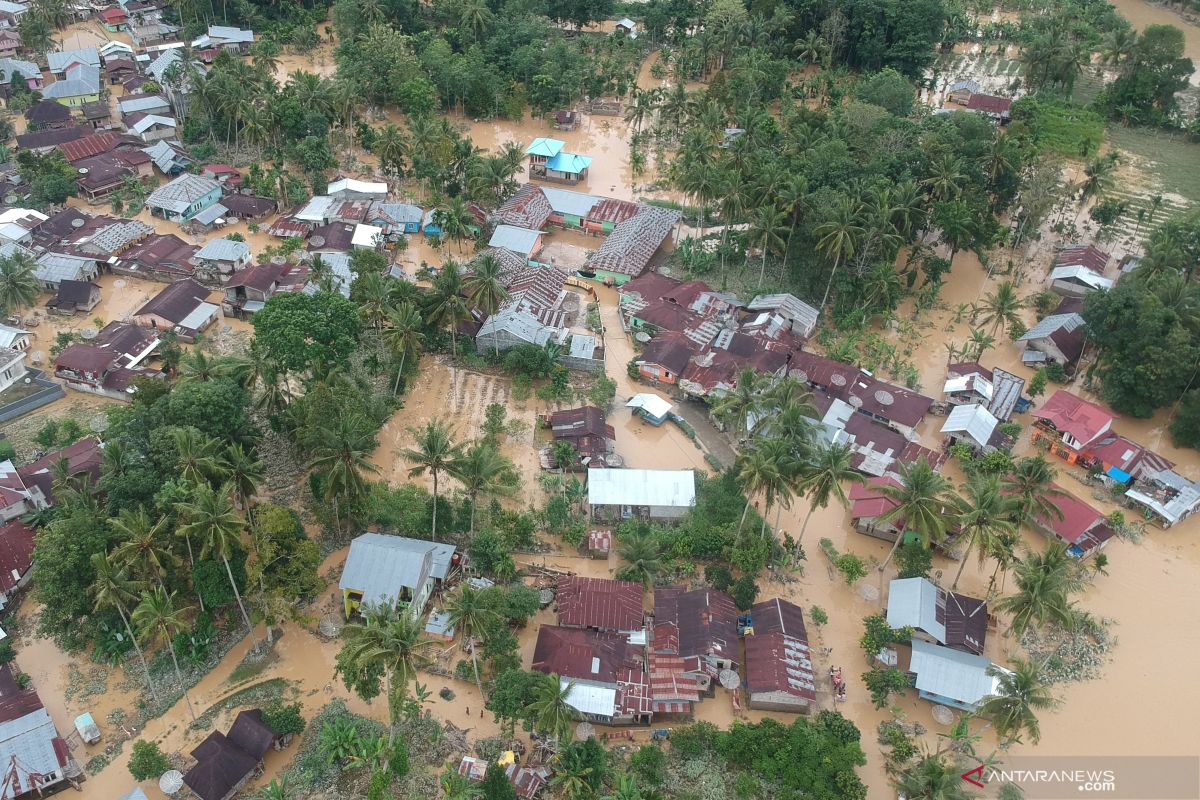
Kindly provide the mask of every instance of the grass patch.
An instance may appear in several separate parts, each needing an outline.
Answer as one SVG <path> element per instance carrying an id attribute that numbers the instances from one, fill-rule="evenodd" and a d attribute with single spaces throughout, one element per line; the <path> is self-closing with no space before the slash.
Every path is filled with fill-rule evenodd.
<path id="1" fill-rule="evenodd" d="M 273 678 L 245 688 L 226 697 L 216 703 L 199 715 L 191 727 L 198 729 L 207 729 L 211 727 L 216 716 L 228 709 L 245 705 L 251 705 L 262 706 L 281 699 L 285 691 L 290 685 L 288 681 L 282 678 Z"/>
<path id="2" fill-rule="evenodd" d="M 1193 202 L 1200 202 L 1200 144 L 1189 142 L 1181 135 L 1148 128 L 1114 126 L 1107 130 L 1109 142 L 1143 162 L 1139 165 L 1159 180 L 1164 191 L 1182 196 Z"/>
<path id="3" fill-rule="evenodd" d="M 264 656 L 251 660 L 249 653 L 239 665 L 232 670 L 230 676 L 226 679 L 226 683 L 235 685 L 246 681 L 260 674 L 268 666 L 279 660 L 277 652 L 273 649 Z"/>
<path id="4" fill-rule="evenodd" d="M 1028 126 L 1035 142 L 1045 151 L 1054 152 L 1064 156 L 1077 158 L 1086 152 L 1095 152 L 1103 140 L 1105 131 L 1103 118 L 1094 111 L 1071 102 L 1043 95 L 1022 98 L 1012 105 L 1012 115 L 1015 120 Z"/>

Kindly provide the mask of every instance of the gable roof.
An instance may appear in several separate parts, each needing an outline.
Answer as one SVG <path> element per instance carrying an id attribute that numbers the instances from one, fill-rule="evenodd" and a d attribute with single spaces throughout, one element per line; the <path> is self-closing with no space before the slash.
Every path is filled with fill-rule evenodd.
<path id="1" fill-rule="evenodd" d="M 262 760 L 263 756 L 272 746 L 276 735 L 263 721 L 261 709 L 251 709 L 241 711 L 228 731 L 227 738 L 230 742 L 258 760 Z"/>
<path id="2" fill-rule="evenodd" d="M 953 700 L 968 706 L 977 706 L 985 697 L 997 693 L 1000 677 L 987 674 L 993 663 L 984 657 L 914 639 L 911 643 L 911 655 L 909 671 L 916 674 L 916 687 L 919 691 Z"/>
<path id="3" fill-rule="evenodd" d="M 221 238 L 208 240 L 194 256 L 197 261 L 211 260 L 218 261 L 237 261 L 250 255 L 250 246 L 246 243 L 228 239 Z"/>
<path id="4" fill-rule="evenodd" d="M 97 438 L 89 436 L 58 450 L 54 451 L 31 463 L 18 468 L 18 472 L 27 487 L 38 486 L 48 503 L 53 504 L 53 469 L 61 460 L 67 459 L 71 473 L 87 472 L 94 484 L 99 478 L 102 459 L 102 446 Z"/>
<path id="5" fill-rule="evenodd" d="M 34 531 L 19 519 L 15 519 L 0 527 L 0 592 L 8 592 L 16 588 L 18 581 L 31 567 L 35 541 Z M 11 461 L 6 463 L 11 467 Z"/>
<path id="6" fill-rule="evenodd" d="M 940 433 L 957 434 L 964 434 L 981 447 L 993 444 L 992 440 L 998 433 L 999 420 L 981 404 L 965 404 L 956 406 L 952 409 L 946 421 L 940 429 Z"/>
<path id="7" fill-rule="evenodd" d="M 565 146 L 566 142 L 548 137 L 538 137 L 533 140 L 526 150 L 526 155 L 538 156 L 551 158 L 559 154 Z"/>
<path id="8" fill-rule="evenodd" d="M 51 99 L 68 98 L 99 94 L 101 84 L 98 66 L 87 64 L 79 64 L 68 69 L 63 80 L 59 80 L 42 90 L 43 97 Z"/>
<path id="9" fill-rule="evenodd" d="M 456 548 L 452 545 L 377 533 L 365 533 L 353 539 L 339 584 L 343 590 L 362 591 L 364 605 L 394 602 L 403 586 L 418 592 L 429 578 L 444 579 Z"/>
<path id="10" fill-rule="evenodd" d="M 161 317 L 175 324 L 180 324 L 199 307 L 207 303 L 211 290 L 191 278 L 187 278 L 168 285 L 161 290 L 158 294 L 135 312 L 134 317 L 152 315 Z"/>
<path id="11" fill-rule="evenodd" d="M 546 164 L 547 168 L 553 170 L 571 174 L 580 174 L 589 167 L 593 159 L 591 157 L 572 153 L 561 152 L 548 160 Z"/>
<path id="12" fill-rule="evenodd" d="M 1033 416 L 1049 423 L 1060 433 L 1068 434 L 1085 447 L 1110 428 L 1114 418 L 1112 414 L 1105 409 L 1065 390 L 1059 389 L 1046 403 L 1032 412 Z"/>
<path id="13" fill-rule="evenodd" d="M 767 311 L 777 313 L 792 322 L 796 326 L 800 328 L 799 333 L 804 336 L 809 336 L 815 328 L 819 320 L 820 312 L 816 309 L 788 292 L 779 294 L 759 295 L 753 298 L 747 306 L 747 311 Z"/>
<path id="14" fill-rule="evenodd" d="M 184 776 L 184 783 L 202 800 L 222 800 L 258 767 L 259 760 L 240 748 L 218 731 L 213 731 L 191 754 L 198 762 Z"/>
<path id="15" fill-rule="evenodd" d="M 724 593 L 711 589 L 687 590 L 683 586 L 656 587 L 654 594 L 654 650 L 658 652 L 669 651 L 673 647 L 675 654 L 685 658 L 711 656 L 739 661 L 737 623 L 737 610 L 731 598 Z M 660 628 L 666 625 L 671 635 L 660 637 Z"/>
<path id="16" fill-rule="evenodd" d="M 1082 535 L 1097 525 L 1105 521 L 1105 517 L 1088 503 L 1069 493 L 1049 497 L 1050 502 L 1061 511 L 1061 518 L 1054 515 L 1039 515 L 1036 520 L 1040 526 L 1051 531 L 1054 535 L 1070 545 L 1076 543 Z"/>
<path id="17" fill-rule="evenodd" d="M 198 175 L 184 174 L 155 190 L 147 199 L 147 205 L 168 210 L 175 213 L 183 213 L 197 200 L 215 190 L 220 191 L 220 184 L 215 180 Z"/>
<path id="18" fill-rule="evenodd" d="M 966 105 L 967 110 L 980 111 L 991 114 L 1007 115 L 1012 105 L 1012 99 L 974 92 Z"/>
<path id="19" fill-rule="evenodd" d="M 87 127 L 70 127 L 64 128 L 50 129 L 17 135 L 16 141 L 19 148 L 23 149 L 38 150 L 48 148 L 85 137 L 92 133 L 92 129 Z"/>
<path id="20" fill-rule="evenodd" d="M 945 590 L 925 578 L 894 579 L 890 585 L 887 608 L 887 622 L 893 628 L 911 627 L 924 631 L 942 644 L 978 654 L 983 652 L 987 628 L 987 608 L 986 601 Z"/>
<path id="21" fill-rule="evenodd" d="M 64 71 L 74 64 L 94 66 L 99 69 L 100 63 L 100 57 L 98 51 L 94 48 L 82 48 L 80 49 L 50 52 L 46 55 L 49 70 L 56 73 Z"/>
<path id="22" fill-rule="evenodd" d="M 62 104 L 51 100 L 41 100 L 29 108 L 25 113 L 26 119 L 33 124 L 49 124 L 57 122 L 64 122 L 70 120 L 71 116 L 70 110 Z"/>
<path id="23" fill-rule="evenodd" d="M 502 248 L 524 256 L 531 255 L 537 247 L 542 231 L 531 229 L 521 228 L 505 224 L 499 224 L 495 229 L 488 243 L 489 247 Z"/>
<path id="24" fill-rule="evenodd" d="M 613 469 L 588 469 L 588 502 L 592 505 L 621 505 L 674 508 L 689 508 L 695 506 L 695 470 Z"/>
<path id="25" fill-rule="evenodd" d="M 626 635 L 578 628 L 544 625 L 539 630 L 531 664 L 532 669 L 549 674 L 556 674 L 564 678 L 610 683 L 616 683 L 621 668 L 636 668 L 640 660 L 632 650 Z"/>
<path id="26" fill-rule="evenodd" d="M 558 579 L 556 587 L 556 600 L 560 625 L 619 631 L 632 631 L 641 629 L 644 623 L 643 602 L 643 588 L 639 584 L 616 580 L 567 576 Z"/>
<path id="27" fill-rule="evenodd" d="M 1098 275 L 1102 275 L 1111 259 L 1111 255 L 1092 244 L 1075 244 L 1064 247 L 1056 256 L 1053 263 L 1054 267 L 1077 266 L 1082 266 Z"/>
<path id="28" fill-rule="evenodd" d="M 8 58 L 0 58 L 0 73 L 4 76 L 3 81 L 4 85 L 11 83 L 11 79 L 14 74 L 20 74 L 27 79 L 41 79 L 41 71 L 39 67 L 32 62 L 18 59 Z"/>
<path id="29" fill-rule="evenodd" d="M 780 692 L 811 701 L 817 699 L 811 655 L 801 609 L 788 601 L 777 598 L 755 604 L 752 608 L 753 634 L 745 637 L 745 667 L 747 687 L 752 694 L 763 692 Z"/>
<path id="30" fill-rule="evenodd" d="M 636 276 L 642 273 L 682 215 L 680 211 L 643 204 L 639 204 L 635 215 L 619 223 L 588 260 L 588 269 L 605 271 Z"/>
<path id="31" fill-rule="evenodd" d="M 542 229 L 553 212 L 550 201 L 542 188 L 534 184 L 525 184 L 511 197 L 499 206 L 493 216 L 500 223 L 528 229 Z"/>

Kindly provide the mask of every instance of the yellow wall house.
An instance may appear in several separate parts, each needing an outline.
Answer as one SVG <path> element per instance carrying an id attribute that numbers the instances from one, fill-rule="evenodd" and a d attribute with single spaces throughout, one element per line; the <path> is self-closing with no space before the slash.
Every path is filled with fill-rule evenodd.
<path id="1" fill-rule="evenodd" d="M 75 64 L 66 71 L 65 78 L 45 87 L 42 92 L 44 98 L 53 100 L 70 107 L 77 107 L 89 102 L 99 101 L 101 84 L 99 69 L 89 64 Z"/>
<path id="2" fill-rule="evenodd" d="M 414 618 L 420 617 L 437 585 L 441 583 L 456 560 L 454 545 L 413 539 L 381 533 L 364 533 L 353 540 L 339 584 L 343 597 L 345 616 L 349 618 L 365 606 L 391 606 L 408 609 Z"/>

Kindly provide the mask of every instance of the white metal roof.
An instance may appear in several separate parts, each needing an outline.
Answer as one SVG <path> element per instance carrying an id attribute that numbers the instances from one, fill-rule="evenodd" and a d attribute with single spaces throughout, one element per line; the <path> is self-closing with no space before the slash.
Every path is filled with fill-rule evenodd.
<path id="1" fill-rule="evenodd" d="M 96 48 L 80 48 L 82 49 L 52 52 L 47 54 L 48 67 L 51 72 L 62 72 L 73 64 L 82 64 L 100 67 L 100 55 Z"/>
<path id="2" fill-rule="evenodd" d="M 655 418 L 661 418 L 671 411 L 673 407 L 671 403 L 657 395 L 650 393 L 640 393 L 631 398 L 626 404 L 627 407 L 642 409 Z"/>
<path id="3" fill-rule="evenodd" d="M 507 225 L 498 225 L 489 241 L 489 246 L 502 248 L 527 257 L 532 253 L 542 232 L 534 230 Z"/>
<path id="4" fill-rule="evenodd" d="M 941 429 L 941 433 L 965 433 L 977 443 L 982 446 L 987 444 L 999 422 L 982 404 L 969 404 L 955 407 L 951 412 Z"/>
<path id="5" fill-rule="evenodd" d="M 48 216 L 34 209 L 13 207 L 0 212 L 0 223 L 8 223 L 32 217 L 40 221 L 48 220 Z"/>
<path id="6" fill-rule="evenodd" d="M 176 127 L 176 121 L 173 117 L 151 114 L 147 114 L 132 125 L 129 129 L 134 133 L 141 135 L 156 125 L 159 125 L 172 128 Z"/>
<path id="7" fill-rule="evenodd" d="M 324 223 L 331 207 L 335 201 L 332 197 L 325 195 L 319 195 L 313 197 L 298 211 L 293 215 L 294 219 L 305 222 Z"/>
<path id="8" fill-rule="evenodd" d="M 344 178 L 328 184 L 327 195 L 338 195 L 343 193 L 365 195 L 376 195 L 381 198 L 387 197 L 388 185 L 384 182 L 369 182 L 348 178 Z"/>
<path id="9" fill-rule="evenodd" d="M 979 373 L 973 373 L 968 375 L 950 375 L 945 381 L 942 392 L 946 394 L 967 391 L 973 391 L 989 400 L 993 397 L 993 384 Z"/>
<path id="10" fill-rule="evenodd" d="M 1111 289 L 1114 282 L 1081 265 L 1056 267 L 1050 272 L 1051 281 L 1069 281 L 1083 284 L 1093 289 Z"/>
<path id="11" fill-rule="evenodd" d="M 751 300 L 747 307 L 748 311 L 768 311 L 777 313 L 790 321 L 800 328 L 798 332 L 805 336 L 810 335 L 817 325 L 820 315 L 819 311 L 788 292 L 778 294 L 758 295 Z"/>
<path id="12" fill-rule="evenodd" d="M 182 320 L 177 325 L 186 330 L 198 331 L 219 311 L 219 307 L 210 303 L 202 302 Z"/>
<path id="13" fill-rule="evenodd" d="M 0 796 L 7 798 L 21 795 L 30 790 L 28 773 L 33 772 L 48 775 L 61 769 L 53 743 L 58 734 L 54 724 L 45 708 L 40 708 L 16 719 L 0 723 L 0 762 L 9 765 L 15 761 L 23 768 L 17 772 L 23 789 L 13 794 L 11 785 Z"/>
<path id="14" fill-rule="evenodd" d="M 28 331 L 0 324 L 0 348 L 10 348 L 22 337 L 28 337 Z"/>
<path id="15" fill-rule="evenodd" d="M 361 248 L 374 248 L 382 240 L 383 228 L 371 225 L 359 223 L 355 227 L 352 237 L 352 247 Z"/>
<path id="16" fill-rule="evenodd" d="M 944 642 L 946 637 L 945 624 L 936 620 L 936 612 L 939 588 L 926 578 L 912 578 L 891 580 L 887 604 L 887 622 L 890 627 L 897 629 L 910 626 L 926 632 L 940 642 Z"/>
<path id="17" fill-rule="evenodd" d="M 986 658 L 915 639 L 911 643 L 912 650 L 910 671 L 916 674 L 916 686 L 918 690 L 954 700 L 970 706 L 977 706 L 985 697 L 998 693 L 999 677 L 988 675 L 988 669 L 994 665 Z"/>
<path id="18" fill-rule="evenodd" d="M 686 508 L 695 506 L 695 474 L 693 470 L 607 469 L 594 469 L 588 469 L 588 498 L 591 505 L 620 505 Z"/>
<path id="19" fill-rule="evenodd" d="M 162 208 L 175 213 L 183 213 L 196 201 L 216 189 L 220 190 L 220 184 L 215 180 L 198 175 L 184 174 L 156 189 L 147 199 L 147 205 L 157 208 Z"/>
<path id="20" fill-rule="evenodd" d="M 582 713 L 600 716 L 611 717 L 615 712 L 617 691 L 615 686 L 610 687 L 590 682 L 560 678 L 560 689 L 565 689 L 570 685 L 570 691 L 566 699 L 567 703 Z"/>
<path id="21" fill-rule="evenodd" d="M 546 186 L 541 186 L 541 191 L 548 200 L 553 211 L 561 214 L 579 216 L 586 216 L 601 199 L 594 195 Z"/>
<path id="22" fill-rule="evenodd" d="M 196 254 L 194 258 L 198 260 L 236 261 L 250 255 L 250 246 L 244 242 L 221 238 L 209 240 Z"/>
<path id="23" fill-rule="evenodd" d="M 202 225 L 210 225 L 226 215 L 230 212 L 226 206 L 219 202 L 199 212 L 193 217 L 193 221 Z"/>
<path id="24" fill-rule="evenodd" d="M 159 95 L 153 95 L 146 97 L 140 97 L 129 99 L 124 99 L 118 100 L 119 111 L 123 114 L 131 114 L 137 112 L 151 112 L 158 109 L 165 110 L 170 108 L 169 104 L 166 99 Z"/>
<path id="25" fill-rule="evenodd" d="M 1050 336 L 1053 333 L 1061 329 L 1071 332 L 1085 324 L 1083 317 L 1079 313 L 1071 312 L 1070 313 L 1051 315 L 1044 318 L 1015 341 L 1032 341 Z"/>

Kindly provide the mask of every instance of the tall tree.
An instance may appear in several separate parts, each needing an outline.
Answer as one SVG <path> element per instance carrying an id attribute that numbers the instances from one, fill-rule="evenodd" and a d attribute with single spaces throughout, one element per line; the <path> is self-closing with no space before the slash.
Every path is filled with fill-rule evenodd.
<path id="1" fill-rule="evenodd" d="M 886 485 L 879 488 L 882 493 L 897 504 L 880 517 L 885 521 L 902 521 L 904 527 L 884 562 L 878 568 L 880 572 L 884 571 L 893 558 L 906 534 L 910 533 L 919 536 L 924 547 L 941 542 L 946 533 L 949 519 L 947 512 L 949 483 L 945 478 L 931 468 L 927 460 L 923 459 L 902 464 L 899 469 L 899 486 Z"/>
<path id="2" fill-rule="evenodd" d="M 503 265 L 496 256 L 490 253 L 485 253 L 473 262 L 473 271 L 463 279 L 463 287 L 467 300 L 473 308 L 486 315 L 495 314 L 499 308 L 509 297 L 503 281 Z"/>
<path id="3" fill-rule="evenodd" d="M 1040 728 L 1036 713 L 1057 708 L 1058 702 L 1051 692 L 1050 686 L 1036 662 L 1015 657 L 1009 669 L 1000 669 L 993 665 L 988 672 L 997 679 L 996 692 L 983 700 L 977 712 L 979 716 L 990 719 L 1001 741 L 1009 744 L 1021 741 L 1022 734 L 1027 734 L 1034 745 L 1040 742 Z"/>
<path id="4" fill-rule="evenodd" d="M 153 522 L 144 507 L 139 506 L 136 510 L 121 509 L 117 517 L 109 518 L 109 523 L 120 540 L 112 552 L 112 557 L 122 564 L 128 565 L 139 578 L 156 583 L 160 587 L 165 589 L 164 580 L 168 569 L 179 564 L 181 560 L 171 552 L 164 540 L 167 534 L 168 519 L 163 515 Z"/>
<path id="5" fill-rule="evenodd" d="M 978 309 L 980 325 L 991 326 L 991 334 L 993 338 L 1003 325 L 1010 326 L 1021 320 L 1017 312 L 1025 306 L 1024 300 L 1020 298 L 1013 283 L 1009 281 L 1004 281 L 998 285 L 994 291 L 986 295 Z"/>
<path id="6" fill-rule="evenodd" d="M 474 442 L 466 451 L 448 464 L 445 470 L 462 484 L 471 502 L 469 534 L 474 536 L 476 511 L 480 496 L 509 495 L 516 491 L 521 479 L 512 462 L 488 442 Z"/>
<path id="7" fill-rule="evenodd" d="M 843 196 L 835 206 L 831 218 L 814 228 L 813 233 L 818 239 L 816 248 L 833 261 L 831 272 L 824 293 L 821 305 L 822 312 L 827 303 L 838 267 L 844 260 L 854 256 L 858 240 L 865 232 L 862 225 L 860 204 L 852 202 Z"/>
<path id="8" fill-rule="evenodd" d="M 1000 476 L 979 476 L 969 481 L 964 488 L 964 495 L 952 495 L 955 522 L 959 530 L 958 536 L 960 541 L 965 541 L 965 548 L 951 588 L 956 589 L 972 550 L 976 550 L 981 564 L 988 555 L 996 551 L 996 541 L 1004 535 L 1013 533 L 1016 527 L 1012 520 L 1012 511 L 1015 504 L 1012 497 L 1003 493 Z"/>
<path id="9" fill-rule="evenodd" d="M 130 578 L 125 569 L 116 565 L 113 560 L 102 553 L 94 553 L 90 559 L 95 574 L 95 578 L 89 590 L 96 612 L 111 608 L 117 610 L 125 630 L 141 664 L 151 697 L 157 702 L 158 695 L 150 675 L 144 653 L 131 627 L 128 609 L 128 604 L 138 599 L 141 588 L 141 583 Z"/>
<path id="10" fill-rule="evenodd" d="M 239 547 L 244 521 L 235 508 L 233 498 L 234 490 L 231 484 L 226 484 L 217 489 L 207 485 L 195 488 L 191 501 L 181 504 L 179 508 L 181 515 L 186 522 L 181 528 L 189 538 L 196 537 L 201 543 L 201 558 L 215 556 L 223 562 L 232 589 L 255 649 L 259 648 L 258 641 L 231 568 L 230 558 Z"/>
<path id="11" fill-rule="evenodd" d="M 377 445 L 374 427 L 368 418 L 358 412 L 341 413 L 328 425 L 321 425 L 310 432 L 315 436 L 309 467 L 322 479 L 323 499 L 333 504 L 336 523 L 340 529 L 340 509 L 342 503 L 355 501 L 366 493 L 365 473 L 376 473 L 379 469 L 367 458 Z"/>
<path id="12" fill-rule="evenodd" d="M 995 605 L 995 610 L 1012 615 L 1009 631 L 1019 638 L 1032 626 L 1054 623 L 1070 629 L 1079 618 L 1069 595 L 1084 588 L 1077 562 L 1069 556 L 1064 545 L 1052 540 L 1044 551 L 1031 553 L 1014 567 L 1016 590 L 1014 594 L 1000 599 Z"/>
<path id="13" fill-rule="evenodd" d="M 392 353 L 401 356 L 393 389 L 393 396 L 397 394 L 406 361 L 409 357 L 416 358 L 424 341 L 423 324 L 420 314 L 412 303 L 406 301 L 401 303 L 388 314 L 387 327 L 382 331 L 383 340 Z"/>
<path id="14" fill-rule="evenodd" d="M 42 289 L 34 271 L 38 263 L 28 252 L 18 249 L 8 255 L 0 256 L 0 314 L 8 315 L 35 304 Z"/>
<path id="15" fill-rule="evenodd" d="M 433 484 L 432 539 L 437 542 L 437 523 L 439 492 L 439 479 L 461 455 L 461 445 L 453 441 L 454 432 L 449 423 L 440 419 L 434 419 L 427 422 L 424 428 L 411 431 L 416 438 L 414 447 L 401 450 L 401 456 L 414 465 L 409 470 L 410 477 L 422 476 L 428 472 L 431 476 Z"/>
<path id="16" fill-rule="evenodd" d="M 175 605 L 175 593 L 168 594 L 159 586 L 152 591 L 143 591 L 140 602 L 133 610 L 132 620 L 142 638 L 152 643 L 165 644 L 169 649 L 177 679 L 183 691 L 183 696 L 193 722 L 196 718 L 180 668 L 173 642 L 175 634 L 190 629 L 185 617 L 191 611 L 188 607 L 180 608 Z"/>
<path id="17" fill-rule="evenodd" d="M 1003 479 L 1003 491 L 1015 500 L 1011 509 L 1013 521 L 1018 525 L 1028 524 L 1039 518 L 1049 520 L 1062 519 L 1063 513 L 1054 499 L 1067 495 L 1066 491 L 1053 483 L 1057 473 L 1043 455 L 1023 458 L 1015 464 L 1011 473 Z"/>
<path id="18" fill-rule="evenodd" d="M 448 596 L 445 611 L 449 616 L 452 625 L 459 633 L 464 649 L 470 640 L 470 649 L 474 677 L 482 699 L 484 695 L 478 668 L 478 652 L 481 642 L 489 630 L 502 623 L 500 615 L 492 608 L 486 604 L 484 596 L 480 592 L 464 582 L 460 586 L 458 591 Z"/>
<path id="19" fill-rule="evenodd" d="M 801 468 L 801 475 L 798 490 L 807 496 L 809 506 L 796 544 L 802 543 L 808 524 L 815 509 L 827 507 L 831 499 L 836 499 L 838 504 L 848 509 L 851 503 L 843 487 L 844 482 L 865 484 L 865 477 L 852 467 L 850 447 L 838 444 L 831 444 L 817 450 Z"/>
<path id="20" fill-rule="evenodd" d="M 574 735 L 573 724 L 581 718 L 579 711 L 567 701 L 575 685 L 574 681 L 568 681 L 564 686 L 556 674 L 548 674 L 533 689 L 534 700 L 528 705 L 528 714 L 535 730 L 553 737 L 561 743 L 570 742 Z"/>

